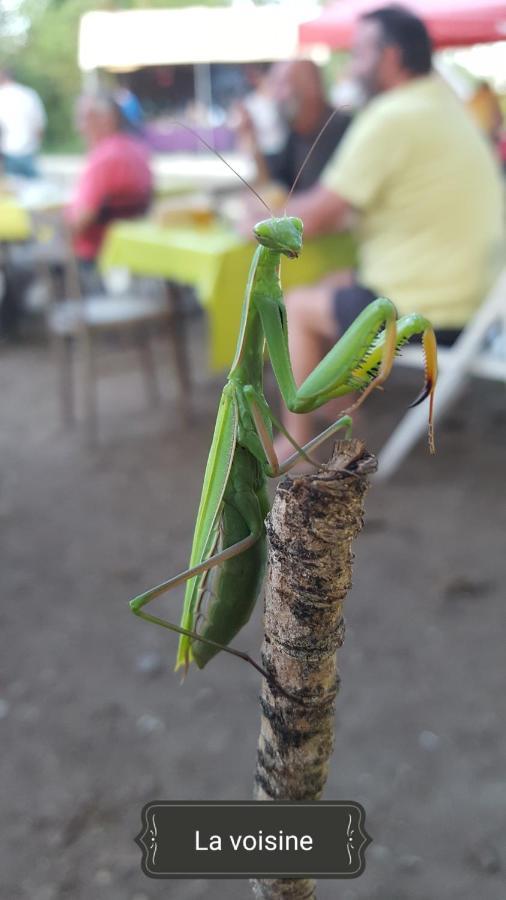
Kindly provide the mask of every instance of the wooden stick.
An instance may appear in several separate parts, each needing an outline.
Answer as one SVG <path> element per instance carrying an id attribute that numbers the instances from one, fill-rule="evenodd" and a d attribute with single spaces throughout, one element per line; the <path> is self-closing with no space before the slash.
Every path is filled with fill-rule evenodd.
<path id="1" fill-rule="evenodd" d="M 269 568 L 265 604 L 265 632 L 262 654 L 264 667 L 273 678 L 273 682 L 263 681 L 261 697 L 262 714 L 255 779 L 255 798 L 261 800 L 314 800 L 320 798 L 326 781 L 330 757 L 333 749 L 335 703 L 339 684 L 337 652 L 344 639 L 343 601 L 351 585 L 353 539 L 358 535 L 363 523 L 363 502 L 368 485 L 367 476 L 376 469 L 376 462 L 360 440 L 338 441 L 328 467 L 312 474 L 284 479 L 279 485 L 267 525 L 269 544 Z M 253 889 L 255 897 L 269 900 L 315 900 L 315 882 L 310 879 L 254 880 Z M 291 696 L 292 700 L 275 688 L 276 683 Z"/>

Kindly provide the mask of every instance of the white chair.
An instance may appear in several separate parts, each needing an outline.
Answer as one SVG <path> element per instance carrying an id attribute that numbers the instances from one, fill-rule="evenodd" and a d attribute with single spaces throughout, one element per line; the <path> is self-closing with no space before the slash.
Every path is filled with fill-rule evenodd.
<path id="1" fill-rule="evenodd" d="M 440 348 L 438 354 L 439 375 L 435 395 L 435 421 L 439 420 L 460 394 L 471 375 L 506 382 L 506 266 L 495 282 L 487 298 L 473 318 L 450 348 Z M 422 435 L 427 433 L 427 404 L 425 403 L 408 411 L 384 446 L 379 454 L 377 478 L 385 480 L 392 475 Z M 406 365 L 424 366 L 422 347 L 407 347 L 397 362 Z M 489 334 L 496 323 L 498 328 L 493 336 Z"/>
<path id="2" fill-rule="evenodd" d="M 138 349 L 148 397 L 151 402 L 158 403 L 159 390 L 151 341 L 154 335 L 164 330 L 172 341 L 179 391 L 179 404 L 182 417 L 187 422 L 190 399 L 190 378 L 188 365 L 181 298 L 173 286 L 160 286 L 161 290 L 150 296 L 135 291 L 114 295 L 103 292 L 90 296 L 82 296 L 78 264 L 73 254 L 70 241 L 60 215 L 52 211 L 38 211 L 33 216 L 34 237 L 38 244 L 38 268 L 54 289 L 51 267 L 63 265 L 63 297 L 58 298 L 55 290 L 50 288 L 51 302 L 47 318 L 48 329 L 54 345 L 58 361 L 62 417 L 64 424 L 69 425 L 74 422 L 74 351 L 78 349 L 80 355 L 86 427 L 89 439 L 94 442 L 97 434 L 97 372 L 95 345 L 97 339 L 106 335 L 110 346 L 121 347 L 128 343 Z"/>

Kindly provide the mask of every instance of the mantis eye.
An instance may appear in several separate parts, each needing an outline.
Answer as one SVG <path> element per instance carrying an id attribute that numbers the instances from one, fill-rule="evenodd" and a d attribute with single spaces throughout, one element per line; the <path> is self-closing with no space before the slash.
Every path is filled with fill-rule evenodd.
<path id="1" fill-rule="evenodd" d="M 259 243 L 273 249 L 276 243 L 275 235 L 275 231 L 273 227 L 274 220 L 268 219 L 260 222 L 255 225 L 253 231 Z"/>

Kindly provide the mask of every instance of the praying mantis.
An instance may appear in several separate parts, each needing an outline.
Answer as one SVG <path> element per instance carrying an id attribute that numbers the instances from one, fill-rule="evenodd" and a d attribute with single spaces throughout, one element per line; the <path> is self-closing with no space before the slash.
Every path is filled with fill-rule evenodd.
<path id="1" fill-rule="evenodd" d="M 425 384 L 414 405 L 429 397 L 429 448 L 434 451 L 432 424 L 434 391 L 437 374 L 437 350 L 434 332 L 428 319 L 416 313 L 397 319 L 395 305 L 383 296 L 368 305 L 300 386 L 296 387 L 289 355 L 287 317 L 279 276 L 281 254 L 295 260 L 302 250 L 303 222 L 294 216 L 271 217 L 256 224 L 253 232 L 258 243 L 248 277 L 235 356 L 222 393 L 206 469 L 188 569 L 129 601 L 135 615 L 180 634 L 176 666 L 187 671 L 191 661 L 202 669 L 221 649 L 246 660 L 268 678 L 268 674 L 247 654 L 228 645 L 247 622 L 261 590 L 266 564 L 266 537 L 264 521 L 269 509 L 265 478 L 283 475 L 303 457 L 313 463 L 309 453 L 341 428 L 351 434 L 351 413 L 388 377 L 398 348 L 412 336 L 421 333 L 425 358 Z M 361 390 L 359 398 L 337 421 L 303 447 L 298 446 L 272 412 L 263 393 L 264 350 L 265 346 L 286 408 L 298 414 L 315 410 L 332 399 Z M 144 611 L 153 599 L 185 582 L 186 586 L 182 618 L 179 626 Z M 273 426 L 282 430 L 296 450 L 285 462 L 279 463 L 273 442 Z M 205 610 L 205 597 L 211 595 Z"/>

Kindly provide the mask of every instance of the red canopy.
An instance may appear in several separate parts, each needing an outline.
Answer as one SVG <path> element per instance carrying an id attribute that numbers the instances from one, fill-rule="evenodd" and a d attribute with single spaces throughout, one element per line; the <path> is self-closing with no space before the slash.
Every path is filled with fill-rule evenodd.
<path id="1" fill-rule="evenodd" d="M 464 46 L 472 44 L 506 40 L 506 2 L 497 0 L 407 0 L 402 4 L 424 19 L 436 47 Z M 351 45 L 356 20 L 363 13 L 387 4 L 388 0 L 340 0 L 327 6 L 318 18 L 301 24 L 299 31 L 300 44 L 325 44 L 331 47 L 345 49 Z"/>

